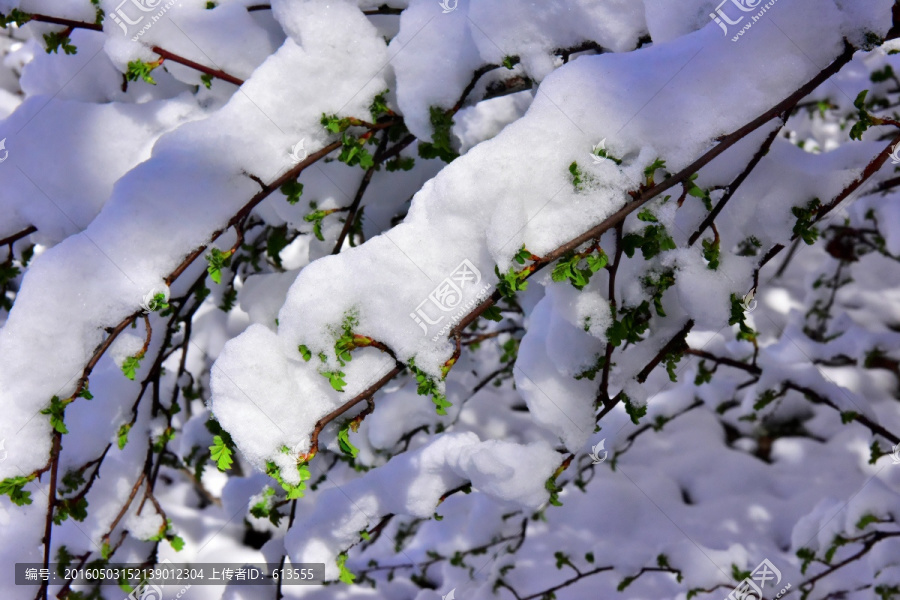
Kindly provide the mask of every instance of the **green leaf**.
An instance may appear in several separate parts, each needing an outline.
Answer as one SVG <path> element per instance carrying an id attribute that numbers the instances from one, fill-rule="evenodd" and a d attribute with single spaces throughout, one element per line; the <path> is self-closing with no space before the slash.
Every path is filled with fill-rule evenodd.
<path id="1" fill-rule="evenodd" d="M 408 366 L 416 378 L 417 384 L 417 393 L 420 395 L 430 395 L 436 407 L 436 413 L 442 416 L 447 414 L 446 409 L 452 406 L 440 388 L 439 384 L 433 377 L 416 367 L 414 359 L 410 359 Z"/>
<path id="2" fill-rule="evenodd" d="M 221 284 L 221 270 L 230 265 L 231 259 L 231 252 L 223 252 L 214 247 L 210 249 L 210 253 L 206 255 L 207 263 L 208 261 L 207 271 L 215 284 Z"/>
<path id="3" fill-rule="evenodd" d="M 179 535 L 175 535 L 168 539 L 172 547 L 176 552 L 180 552 L 185 546 L 185 541 Z"/>
<path id="4" fill-rule="evenodd" d="M 101 552 L 101 556 L 104 560 L 108 560 L 112 554 L 112 549 L 109 543 L 104 541 L 102 545 Z"/>
<path id="5" fill-rule="evenodd" d="M 549 503 L 554 506 L 562 506 L 563 504 L 559 499 L 558 493 L 563 489 L 556 484 L 555 476 L 552 476 L 546 480 L 545 484 L 545 488 L 549 493 Z"/>
<path id="6" fill-rule="evenodd" d="M 278 189 L 286 196 L 287 203 L 294 205 L 298 203 L 303 192 L 304 185 L 296 180 L 289 180 Z"/>
<path id="7" fill-rule="evenodd" d="M 0 482 L 0 495 L 8 495 L 13 503 L 19 506 L 30 505 L 32 501 L 30 497 L 31 493 L 23 490 L 25 485 L 35 478 L 34 474 L 27 476 L 21 476 L 6 478 Z"/>
<path id="8" fill-rule="evenodd" d="M 128 442 L 128 435 L 132 426 L 132 423 L 124 423 L 119 429 L 117 435 L 117 443 L 120 450 L 124 449 Z"/>
<path id="9" fill-rule="evenodd" d="M 640 233 L 629 233 L 622 238 L 623 249 L 625 253 L 629 258 L 633 257 L 636 250 L 640 248 L 644 259 L 649 260 L 664 251 L 676 249 L 674 241 L 667 232 L 666 228 L 662 224 L 656 225 L 649 225 Z"/>
<path id="10" fill-rule="evenodd" d="M 232 450 L 220 435 L 214 435 L 214 444 L 209 447 L 212 461 L 215 461 L 220 471 L 226 471 L 230 469 L 233 463 Z"/>
<path id="11" fill-rule="evenodd" d="M 137 81 L 141 80 L 152 85 L 157 85 L 150 73 L 162 63 L 157 62 L 151 63 L 146 63 L 139 60 L 128 62 L 126 74 L 125 75 L 128 81 Z"/>
<path id="12" fill-rule="evenodd" d="M 312 353 L 306 345 L 302 344 L 298 346 L 299 353 L 300 352 L 303 359 L 307 362 L 311 359 Z"/>
<path id="13" fill-rule="evenodd" d="M 452 148 L 451 137 L 451 130 L 454 123 L 451 113 L 437 106 L 430 106 L 430 121 L 433 129 L 432 142 L 419 142 L 418 149 L 419 156 L 426 159 L 439 158 L 449 164 L 460 155 Z"/>
<path id="14" fill-rule="evenodd" d="M 599 248 L 597 256 L 592 253 L 585 256 L 570 252 L 559 259 L 551 274 L 551 278 L 557 282 L 568 281 L 576 289 L 581 290 L 589 284 L 591 276 L 608 264 L 608 258 L 603 250 Z"/>
<path id="15" fill-rule="evenodd" d="M 797 219 L 793 228 L 793 234 L 801 239 L 808 245 L 812 245 L 818 238 L 819 232 L 813 225 L 821 207 L 821 202 L 817 197 L 812 200 L 804 207 L 794 207 L 791 209 L 792 213 Z"/>
<path id="16" fill-rule="evenodd" d="M 483 312 L 481 316 L 491 321 L 499 322 L 503 319 L 500 309 L 496 305 L 492 305 Z"/>
<path id="17" fill-rule="evenodd" d="M 359 450 L 349 441 L 349 423 L 341 428 L 338 433 L 338 440 L 341 451 L 353 458 L 357 457 Z"/>
<path id="18" fill-rule="evenodd" d="M 879 522 L 879 518 L 872 514 L 864 514 L 857 523 L 855 527 L 859 530 L 863 530 L 870 524 Z"/>
<path id="19" fill-rule="evenodd" d="M 343 379 L 345 375 L 344 371 L 336 370 L 334 371 L 324 371 L 319 373 L 329 380 L 329 382 L 333 389 L 338 392 L 343 392 L 347 382 Z"/>
<path id="20" fill-rule="evenodd" d="M 212 80 L 212 76 L 208 74 L 202 74 L 200 77 L 201 81 L 205 88 L 209 89 L 211 88 Z"/>
<path id="21" fill-rule="evenodd" d="M 345 566 L 348 556 L 346 553 L 341 553 L 337 558 L 337 564 L 340 573 L 339 580 L 349 585 L 353 584 L 355 580 L 355 575 Z"/>
<path id="22" fill-rule="evenodd" d="M 65 408 L 68 402 L 63 401 L 57 396 L 53 396 L 49 407 L 40 411 L 42 414 L 50 416 L 50 423 L 54 430 L 61 434 L 67 434 L 68 430 L 64 422 L 64 416 Z"/>
<path id="23" fill-rule="evenodd" d="M 32 15 L 15 8 L 13 8 L 8 16 L 4 15 L 0 12 L 0 27 L 6 28 L 9 24 L 13 23 L 20 27 L 32 19 Z"/>
<path id="24" fill-rule="evenodd" d="M 717 270 L 720 263 L 720 243 L 718 239 L 703 239 L 702 241 L 703 253 L 704 259 L 708 261 L 707 268 L 711 270 Z"/>
<path id="25" fill-rule="evenodd" d="M 139 368 L 144 355 L 142 353 L 137 355 L 126 357 L 122 364 L 121 369 L 124 375 L 130 380 L 135 381 L 136 373 Z"/>
<path id="26" fill-rule="evenodd" d="M 626 411 L 634 424 L 639 424 L 639 419 L 647 414 L 647 405 L 637 406 L 633 404 L 628 396 L 624 394 L 622 394 Z"/>
<path id="27" fill-rule="evenodd" d="M 569 171 L 572 177 L 572 184 L 576 191 L 580 191 L 583 190 L 583 186 L 585 178 L 586 177 L 575 160 L 569 165 Z"/>
<path id="28" fill-rule="evenodd" d="M 48 54 L 53 53 L 58 53 L 59 48 L 62 48 L 66 55 L 73 55 L 77 53 L 77 48 L 71 44 L 71 41 L 68 35 L 63 35 L 62 32 L 52 32 L 43 35 L 46 45 L 46 51 Z"/>
<path id="29" fill-rule="evenodd" d="M 386 89 L 374 97 L 370 105 L 369 110 L 373 120 L 377 121 L 382 116 L 392 112 L 387 104 L 385 97 L 389 90 Z"/>

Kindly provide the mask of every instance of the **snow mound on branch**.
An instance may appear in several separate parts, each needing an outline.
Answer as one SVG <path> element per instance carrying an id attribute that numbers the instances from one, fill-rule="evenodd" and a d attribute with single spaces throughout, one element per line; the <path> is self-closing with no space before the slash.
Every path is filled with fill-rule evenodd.
<path id="1" fill-rule="evenodd" d="M 293 562 L 326 562 L 326 578 L 336 578 L 335 556 L 360 539 L 360 532 L 376 525 L 381 518 L 389 514 L 408 515 L 423 518 L 432 516 L 443 494 L 470 481 L 475 490 L 512 505 L 534 510 L 546 502 L 548 495 L 543 483 L 554 473 L 560 461 L 559 455 L 545 441 L 524 445 L 501 441 L 480 441 L 475 433 L 447 433 L 420 449 L 395 456 L 385 465 L 345 484 L 320 492 L 315 507 L 286 534 L 285 546 Z"/>

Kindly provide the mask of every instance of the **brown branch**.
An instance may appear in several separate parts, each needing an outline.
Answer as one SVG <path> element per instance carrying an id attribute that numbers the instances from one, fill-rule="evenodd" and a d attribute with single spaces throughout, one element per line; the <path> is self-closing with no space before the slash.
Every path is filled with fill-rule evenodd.
<path id="1" fill-rule="evenodd" d="M 0 239 L 0 246 L 5 246 L 14 244 L 17 241 L 29 235 L 38 231 L 36 227 L 32 225 L 23 230 L 9 236 L 5 238 Z"/>
<path id="2" fill-rule="evenodd" d="M 103 29 L 102 25 L 95 23 L 84 22 L 40 14 L 31 14 L 29 21 L 40 22 L 61 25 L 71 28 L 86 29 L 96 31 L 102 31 Z"/>
<path id="3" fill-rule="evenodd" d="M 150 49 L 164 59 L 192 68 L 205 74 L 239 86 L 243 85 L 244 81 L 225 72 L 219 69 L 211 68 L 183 57 L 175 54 L 157 46 L 154 46 Z"/>
<path id="4" fill-rule="evenodd" d="M 318 420 L 315 425 L 311 437 L 311 442 L 309 451 L 307 454 L 307 460 L 312 458 L 318 452 L 318 438 L 323 428 L 328 424 L 361 402 L 366 401 L 397 375 L 405 369 L 404 365 L 398 364 L 387 373 L 374 383 L 352 399 L 342 405 Z"/>
<path id="5" fill-rule="evenodd" d="M 617 307 L 616 292 L 616 278 L 619 267 L 621 263 L 624 249 L 622 244 L 624 222 L 621 222 L 615 226 L 615 242 L 616 246 L 614 258 L 614 262 L 608 266 L 608 301 L 610 309 L 612 315 L 615 316 Z M 597 398 L 595 402 L 605 404 L 610 401 L 608 390 L 610 373 L 613 353 L 616 347 L 608 340 L 605 351 L 604 361 L 600 387 Z"/>
<path id="6" fill-rule="evenodd" d="M 333 255 L 340 252 L 346 238 L 353 226 L 353 224 L 357 217 L 362 199 L 376 170 L 384 159 L 383 154 L 388 141 L 389 136 L 384 134 L 378 145 L 377 149 L 374 156 L 372 166 L 368 168 L 364 175 L 351 204 L 348 208 L 348 212 L 344 224 L 332 251 Z"/>
<path id="7" fill-rule="evenodd" d="M 47 512 L 45 520 L 45 529 L 42 543 L 44 547 L 43 554 L 43 568 L 48 568 L 50 561 L 50 551 L 53 522 L 53 515 L 56 504 L 56 495 L 58 474 L 59 458 L 61 447 L 61 440 L 62 434 L 58 431 L 54 431 L 52 442 L 50 464 L 51 462 L 48 496 L 48 503 Z M 41 584 L 36 597 L 47 600 L 48 584 L 46 581 Z"/>
<path id="8" fill-rule="evenodd" d="M 764 142 L 743 171 L 728 185 L 725 193 L 713 209 L 704 220 L 699 227 L 691 236 L 688 241 L 688 245 L 692 246 L 708 227 L 711 226 L 729 200 L 731 199 L 737 190 L 756 167 L 762 159 L 769 151 L 772 145 L 782 128 L 787 117 L 787 112 L 782 115 L 782 125 L 774 129 Z"/>

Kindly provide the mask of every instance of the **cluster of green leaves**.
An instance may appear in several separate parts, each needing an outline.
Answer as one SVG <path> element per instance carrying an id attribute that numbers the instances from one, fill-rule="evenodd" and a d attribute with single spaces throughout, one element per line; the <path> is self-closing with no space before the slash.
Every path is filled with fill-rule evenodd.
<path id="1" fill-rule="evenodd" d="M 813 224 L 821 206 L 821 202 L 818 198 L 814 198 L 804 207 L 792 207 L 791 212 L 797 219 L 793 228 L 793 234 L 801 239 L 808 245 L 812 245 L 818 239 L 819 231 Z"/>
<path id="2" fill-rule="evenodd" d="M 206 255 L 207 265 L 207 271 L 214 283 L 220 284 L 222 280 L 222 269 L 230 266 L 232 253 L 231 250 L 224 252 L 216 248 L 212 247 L 209 254 Z"/>
<path id="3" fill-rule="evenodd" d="M 170 519 L 167 519 L 165 526 L 158 534 L 150 538 L 149 541 L 160 541 L 164 540 L 168 541 L 176 552 L 180 552 L 184 547 L 185 542 L 176 532 L 173 527 Z"/>
<path id="4" fill-rule="evenodd" d="M 701 360 L 698 366 L 698 370 L 693 383 L 698 386 L 711 382 L 712 376 L 716 372 L 716 367 L 709 369 L 706 365 L 706 361 Z"/>
<path id="5" fill-rule="evenodd" d="M 171 426 L 167 426 L 156 438 L 152 440 L 151 448 L 154 453 L 161 453 L 169 442 L 173 440 L 175 436 L 175 428 Z"/>
<path id="6" fill-rule="evenodd" d="M 738 340 L 745 340 L 755 344 L 757 332 L 747 325 L 746 318 L 745 308 L 743 303 L 743 299 L 736 294 L 731 294 L 731 312 L 729 320 L 729 325 L 739 325 L 739 330 L 736 336 Z"/>
<path id="7" fill-rule="evenodd" d="M 577 374 L 573 377 L 577 380 L 587 379 L 593 381 L 598 373 L 600 373 L 604 368 L 606 363 L 606 359 L 605 355 L 597 354 L 593 363 L 589 366 Z"/>
<path id="8" fill-rule="evenodd" d="M 754 236 L 751 236 L 741 241 L 738 245 L 737 255 L 742 256 L 757 256 L 762 244 L 760 240 Z"/>
<path id="9" fill-rule="evenodd" d="M 664 251 L 676 249 L 675 243 L 668 233 L 664 225 L 660 224 L 656 216 L 649 209 L 644 209 L 636 215 L 639 220 L 650 223 L 641 233 L 630 233 L 625 235 L 622 240 L 623 250 L 630 259 L 634 256 L 636 250 L 640 249 L 645 260 L 649 260 Z"/>
<path id="10" fill-rule="evenodd" d="M 631 401 L 630 397 L 623 393 L 622 394 L 622 400 L 627 413 L 634 424 L 639 424 L 639 420 L 647 414 L 647 405 L 645 404 L 640 406 L 636 405 Z"/>
<path id="11" fill-rule="evenodd" d="M 675 284 L 675 270 L 671 268 L 651 271 L 642 278 L 641 282 L 644 289 L 649 295 L 654 307 L 656 314 L 661 317 L 667 316 L 662 304 L 662 298 L 665 292 Z"/>
<path id="12" fill-rule="evenodd" d="M 36 475 L 32 475 L 12 477 L 0 481 L 0 495 L 8 495 L 13 503 L 18 506 L 31 505 L 31 493 L 24 490 L 24 486 L 34 479 Z"/>
<path id="13" fill-rule="evenodd" d="M 359 325 L 358 310 L 350 310 L 345 314 L 339 329 L 333 332 L 337 336 L 335 341 L 334 348 L 335 355 L 341 366 L 344 366 L 352 360 L 352 356 L 351 352 L 360 345 L 360 336 L 356 336 L 353 330 Z"/>
<path id="14" fill-rule="evenodd" d="M 452 148 L 451 137 L 451 129 L 454 123 L 451 111 L 447 111 L 437 106 L 431 106 L 430 111 L 430 121 L 433 129 L 432 142 L 419 142 L 418 147 L 419 156 L 425 159 L 439 158 L 448 164 L 460 155 Z"/>
<path id="15" fill-rule="evenodd" d="M 854 101 L 854 107 L 858 109 L 857 121 L 852 127 L 849 135 L 852 140 L 861 140 L 863 135 L 871 126 L 880 124 L 881 120 L 872 116 L 867 109 L 866 104 L 867 95 L 869 90 L 862 90 Z"/>
<path id="16" fill-rule="evenodd" d="M 608 341 L 616 348 L 624 342 L 627 344 L 641 342 L 642 336 L 648 328 L 651 317 L 649 302 L 645 301 L 638 305 L 630 307 L 626 306 L 614 312 L 613 317 L 614 321 L 606 331 Z"/>
<path id="17" fill-rule="evenodd" d="M 8 16 L 0 12 L 0 27 L 7 28 L 12 23 L 18 26 L 21 26 L 31 20 L 32 15 L 18 9 L 13 8 Z"/>
<path id="18" fill-rule="evenodd" d="M 562 506 L 563 504 L 559 499 L 559 493 L 564 489 L 556 483 L 556 479 L 557 475 L 555 474 L 545 481 L 545 488 L 549 493 L 549 503 L 554 506 Z"/>
<path id="19" fill-rule="evenodd" d="M 17 266 L 13 265 L 11 260 L 0 265 L 0 308 L 7 311 L 11 310 L 13 303 L 11 298 L 6 295 L 6 288 L 14 279 L 20 275 L 21 271 Z"/>
<path id="20" fill-rule="evenodd" d="M 415 377 L 417 382 L 417 393 L 420 395 L 430 395 L 435 406 L 437 414 L 442 416 L 447 414 L 446 409 L 452 406 L 442 391 L 439 382 L 433 377 L 420 369 L 416 367 L 414 359 L 410 359 L 408 363 L 408 367 Z"/>
<path id="21" fill-rule="evenodd" d="M 266 518 L 276 527 L 280 526 L 280 521 L 283 516 L 274 506 L 273 501 L 275 497 L 275 490 L 268 486 L 262 491 L 263 497 L 259 501 L 252 505 L 249 512 L 253 516 L 260 519 Z"/>
<path id="22" fill-rule="evenodd" d="M 322 231 L 322 224 L 324 219 L 331 214 L 345 210 L 341 208 L 335 209 L 318 209 L 316 202 L 310 202 L 310 207 L 314 210 L 303 217 L 305 221 L 313 224 L 313 233 L 319 241 L 324 241 L 324 237 Z"/>
<path id="23" fill-rule="evenodd" d="M 527 268 L 517 270 L 513 264 L 506 273 L 501 273 L 499 267 L 495 266 L 495 273 L 498 278 L 497 289 L 506 298 L 513 299 L 519 291 L 525 291 L 528 285 L 527 278 L 531 273 L 533 269 Z M 525 265 L 526 261 L 531 261 L 535 257 L 523 246 L 514 257 L 515 262 L 521 265 Z"/>
<path id="24" fill-rule="evenodd" d="M 279 189 L 286 197 L 287 202 L 292 205 L 294 205 L 298 203 L 303 192 L 304 186 L 295 179 L 292 179 L 283 184 Z"/>
<path id="25" fill-rule="evenodd" d="M 362 169 L 367 170 L 374 165 L 374 158 L 365 147 L 367 141 L 374 143 L 374 138 L 369 138 L 357 137 L 343 133 L 341 139 L 342 145 L 338 160 L 350 166 L 354 166 L 359 165 Z"/>
<path id="26" fill-rule="evenodd" d="M 383 116 L 393 114 L 393 112 L 388 105 L 386 100 L 386 96 L 389 91 L 390 90 L 386 89 L 374 96 L 374 97 L 369 107 L 369 111 L 372 117 L 373 121 L 376 121 Z"/>
<path id="27" fill-rule="evenodd" d="M 717 270 L 720 263 L 720 241 L 717 237 L 713 239 L 702 239 L 703 256 L 707 263 L 708 270 Z"/>
<path id="28" fill-rule="evenodd" d="M 569 166 L 568 170 L 572 178 L 572 185 L 576 191 L 583 191 L 586 183 L 593 181 L 590 175 L 586 174 L 581 168 L 575 160 Z"/>
<path id="29" fill-rule="evenodd" d="M 46 51 L 48 54 L 53 53 L 57 53 L 60 48 L 63 50 L 66 55 L 73 55 L 77 53 L 77 48 L 71 44 L 71 40 L 69 36 L 65 35 L 60 32 L 52 32 L 42 35 L 46 45 Z"/>
<path id="30" fill-rule="evenodd" d="M 572 252 L 567 253 L 559 259 L 552 272 L 551 277 L 555 282 L 569 281 L 571 285 L 580 291 L 588 285 L 592 276 L 608 265 L 608 257 L 602 248 L 596 248 L 596 255 L 592 247 L 589 253 L 583 254 Z"/>
<path id="31" fill-rule="evenodd" d="M 663 360 L 668 375 L 671 382 L 677 382 L 676 368 L 678 363 L 683 357 L 684 353 L 679 351 L 674 351 L 667 354 L 666 355 Z"/>
<path id="32" fill-rule="evenodd" d="M 148 63 L 138 60 L 128 62 L 125 76 L 128 81 L 137 81 L 141 80 L 152 85 L 156 85 L 155 81 L 151 75 L 151 73 L 155 68 L 159 67 L 161 63 L 157 61 Z"/>
<path id="33" fill-rule="evenodd" d="M 655 174 L 657 170 L 665 170 L 666 165 L 666 161 L 658 158 L 644 169 L 644 173 L 646 180 L 646 187 L 653 187 L 655 184 Z M 668 172 L 665 173 L 665 178 L 668 178 Z"/>
<path id="34" fill-rule="evenodd" d="M 88 501 L 83 497 L 76 497 L 74 498 L 66 498 L 58 499 L 56 503 L 56 509 L 52 517 L 54 524 L 60 525 L 71 516 L 75 521 L 82 522 L 86 519 L 87 515 Z"/>
<path id="35" fill-rule="evenodd" d="M 52 396 L 50 406 L 41 410 L 41 414 L 49 415 L 51 427 L 57 432 L 61 434 L 67 434 L 68 430 L 64 422 L 65 408 L 72 400 L 62 400 L 57 396 Z"/>
<path id="36" fill-rule="evenodd" d="M 152 312 L 163 311 L 169 307 L 165 293 L 160 292 L 154 295 L 148 303 L 147 308 Z"/>
<path id="37" fill-rule="evenodd" d="M 278 482 L 286 493 L 287 500 L 294 500 L 303 497 L 306 486 L 305 481 L 311 478 L 311 474 L 307 464 L 303 462 L 297 464 L 297 468 L 299 475 L 300 482 L 295 485 L 287 482 L 283 479 L 279 467 L 272 461 L 267 461 L 266 466 L 266 473 Z M 282 452 L 286 454 L 290 453 L 288 448 L 282 447 Z"/>

